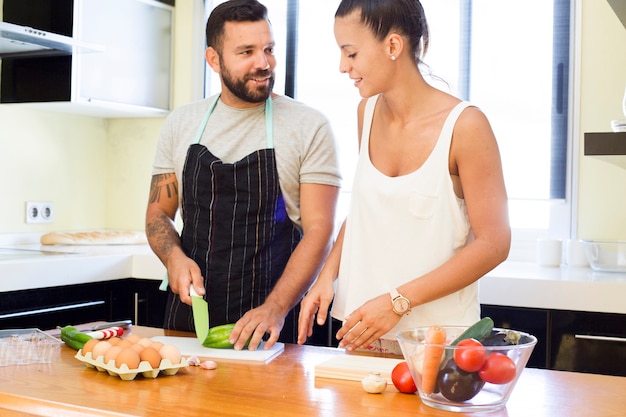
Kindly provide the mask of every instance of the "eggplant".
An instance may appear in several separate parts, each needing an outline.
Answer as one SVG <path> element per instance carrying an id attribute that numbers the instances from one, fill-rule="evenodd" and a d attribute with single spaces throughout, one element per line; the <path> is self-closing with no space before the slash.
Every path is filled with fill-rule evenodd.
<path id="1" fill-rule="evenodd" d="M 477 372 L 465 372 L 457 366 L 453 358 L 451 358 L 445 363 L 444 367 L 440 369 L 437 379 L 437 386 L 441 394 L 447 399 L 451 401 L 460 402 L 466 401 L 472 398 L 481 390 L 485 383 L 480 377 Z"/>

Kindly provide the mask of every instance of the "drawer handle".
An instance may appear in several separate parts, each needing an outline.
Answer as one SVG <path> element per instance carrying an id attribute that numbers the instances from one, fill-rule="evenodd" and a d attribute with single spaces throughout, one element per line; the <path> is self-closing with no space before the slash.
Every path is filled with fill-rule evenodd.
<path id="1" fill-rule="evenodd" d="M 604 341 L 619 342 L 626 343 L 626 338 L 620 337 L 601 336 L 587 335 L 582 335 L 576 334 L 575 337 L 577 339 L 597 340 Z"/>
<path id="2" fill-rule="evenodd" d="M 25 312 L 9 313 L 0 315 L 0 319 L 1 319 L 30 316 L 33 315 L 45 313 L 61 311 L 88 307 L 105 304 L 105 301 L 91 301 L 93 302 L 88 302 L 47 308 L 27 311 Z"/>

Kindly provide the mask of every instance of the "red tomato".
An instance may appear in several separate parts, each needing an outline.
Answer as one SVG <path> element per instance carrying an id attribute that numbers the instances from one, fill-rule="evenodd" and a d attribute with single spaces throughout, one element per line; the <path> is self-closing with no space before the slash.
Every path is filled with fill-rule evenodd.
<path id="1" fill-rule="evenodd" d="M 488 355 L 483 366 L 478 372 L 481 379 L 487 382 L 495 384 L 505 384 L 513 380 L 516 374 L 516 366 L 512 359 L 502 353 L 494 352 Z"/>
<path id="2" fill-rule="evenodd" d="M 484 347 L 478 340 L 471 338 L 460 341 L 457 345 L 458 348 L 454 350 L 454 360 L 458 367 L 464 371 L 469 372 L 475 372 L 481 369 L 485 361 L 487 355 Z"/>
<path id="3" fill-rule="evenodd" d="M 409 369 L 407 361 L 404 361 L 397 364 L 392 371 L 391 378 L 394 385 L 399 392 L 410 394 L 415 393 L 417 389 Z"/>

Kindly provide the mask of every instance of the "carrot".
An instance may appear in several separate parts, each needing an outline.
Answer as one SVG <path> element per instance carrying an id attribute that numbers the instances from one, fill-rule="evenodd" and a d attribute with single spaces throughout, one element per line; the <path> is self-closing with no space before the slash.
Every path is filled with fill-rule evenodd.
<path id="1" fill-rule="evenodd" d="M 426 345 L 424 351 L 422 375 L 422 392 L 427 395 L 432 394 L 435 388 L 441 359 L 445 350 L 443 345 L 445 344 L 446 338 L 446 333 L 444 328 L 438 325 L 433 325 L 426 331 L 425 340 Z"/>

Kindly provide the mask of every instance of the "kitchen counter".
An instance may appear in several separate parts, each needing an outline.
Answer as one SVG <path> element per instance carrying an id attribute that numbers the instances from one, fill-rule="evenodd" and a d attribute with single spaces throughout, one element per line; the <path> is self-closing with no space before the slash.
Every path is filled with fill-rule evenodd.
<path id="1" fill-rule="evenodd" d="M 452 417 L 466 414 L 441 411 L 423 405 L 418 396 L 399 393 L 389 386 L 383 394 L 368 394 L 363 391 L 359 382 L 315 377 L 315 366 L 335 355 L 345 354 L 342 350 L 309 346 L 286 345 L 284 352 L 266 365 L 248 364 L 237 361 L 220 361 L 216 370 L 205 370 L 199 367 L 182 368 L 176 375 L 151 378 L 138 377 L 129 382 L 89 368 L 73 357 L 76 352 L 62 345 L 59 360 L 51 364 L 20 365 L 0 367 L 0 415 L 9 417 L 22 416 L 139 416 L 154 417 L 178 415 L 188 417 L 212 415 L 239 416 L 361 416 L 366 415 Z M 534 369 L 524 370 L 505 409 L 479 415 L 486 417 L 557 416 L 622 417 L 626 408 L 626 378 L 609 376 Z M 131 332 L 147 337 L 162 335 L 195 336 L 192 334 L 135 326 Z"/>
<path id="2" fill-rule="evenodd" d="M 480 302 L 486 304 L 534 308 L 544 308 L 611 313 L 626 314 L 626 306 L 622 296 L 626 288 L 626 273 L 597 272 L 587 267 L 540 267 L 533 263 L 506 261 L 480 280 Z M 165 268 L 147 245 L 44 246 L 31 244 L 11 244 L 12 248 L 31 249 L 64 252 L 59 255 L 0 261 L 0 292 L 12 291 L 129 278 L 161 280 L 165 273 Z M 5 243 L 0 239 L 0 247 L 10 247 Z"/>

